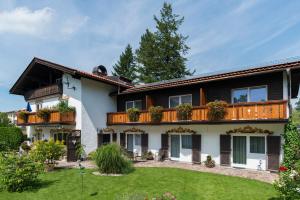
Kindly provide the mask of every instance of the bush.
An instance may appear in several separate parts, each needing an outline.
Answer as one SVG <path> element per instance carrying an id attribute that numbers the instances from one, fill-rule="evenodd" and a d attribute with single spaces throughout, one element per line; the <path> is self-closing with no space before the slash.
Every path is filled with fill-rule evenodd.
<path id="1" fill-rule="evenodd" d="M 95 160 L 96 152 L 97 151 L 90 151 L 92 152 L 88 153 L 87 160 Z"/>
<path id="2" fill-rule="evenodd" d="M 217 101 L 210 102 L 207 104 L 208 108 L 208 114 L 207 112 L 208 118 L 209 120 L 213 120 L 215 121 L 224 119 L 224 118 L 227 113 L 226 109 L 227 105 L 228 104 L 224 101 L 220 101 L 216 100 Z"/>
<path id="3" fill-rule="evenodd" d="M 48 140 L 50 141 L 36 141 L 30 153 L 31 156 L 34 160 L 43 164 L 50 165 L 54 165 L 56 160 L 58 160 L 63 156 L 65 151 L 65 147 L 62 142 L 58 141 L 55 142 L 53 139 Z"/>
<path id="4" fill-rule="evenodd" d="M 20 128 L 14 127 L 0 127 L 0 151 L 17 150 L 22 142 L 24 141 L 24 137 L 22 132 Z"/>
<path id="5" fill-rule="evenodd" d="M 130 108 L 127 110 L 127 114 L 130 122 L 137 122 L 139 119 L 140 114 L 140 110 L 137 108 Z"/>
<path id="6" fill-rule="evenodd" d="M 56 106 L 55 108 L 61 113 L 63 114 L 66 113 L 70 112 L 74 112 L 76 111 L 75 107 L 69 106 L 68 101 L 66 100 L 61 100 Z"/>
<path id="7" fill-rule="evenodd" d="M 288 123 L 285 126 L 283 137 L 283 138 L 285 142 L 283 146 L 284 155 L 283 162 L 282 164 L 286 167 L 290 169 L 294 165 L 296 161 L 300 159 L 299 152 L 300 154 L 300 136 L 296 125 L 294 124 L 292 119 L 290 119 Z"/>
<path id="8" fill-rule="evenodd" d="M 176 107 L 177 115 L 177 119 L 180 120 L 191 120 L 192 112 L 192 105 L 188 103 L 184 104 L 181 104 Z"/>
<path id="9" fill-rule="evenodd" d="M 95 157 L 95 161 L 97 166 L 98 166 L 100 173 L 111 174 L 122 174 L 131 172 L 133 169 L 132 163 L 122 154 L 122 150 L 120 146 L 116 144 L 108 144 L 102 146 L 96 150 Z"/>
<path id="10" fill-rule="evenodd" d="M 215 161 L 211 159 L 213 158 L 209 155 L 208 154 L 206 161 L 204 161 L 205 166 L 209 168 L 211 168 L 215 167 Z"/>
<path id="11" fill-rule="evenodd" d="M 142 155 L 142 159 L 145 160 L 154 160 L 154 156 L 152 152 L 150 151 L 146 152 L 145 151 Z"/>
<path id="12" fill-rule="evenodd" d="M 5 189 L 12 192 L 18 191 L 19 192 L 33 188 L 38 182 L 38 176 L 41 172 L 41 166 L 33 161 L 27 156 L 18 156 L 20 155 L 14 153 L 10 153 L 6 154 L 2 153 L 1 155 L 0 153 L 0 178 L 1 186 Z"/>
<path id="13" fill-rule="evenodd" d="M 157 107 L 151 106 L 149 109 L 150 114 L 151 118 L 151 121 L 155 123 L 161 122 L 163 114 L 162 115 L 163 108 L 160 106 L 155 106 Z"/>
<path id="14" fill-rule="evenodd" d="M 45 121 L 49 121 L 50 115 L 52 110 L 48 108 L 45 108 L 41 109 L 37 111 L 37 116 L 41 118 Z"/>
<path id="15" fill-rule="evenodd" d="M 31 149 L 31 147 L 26 143 L 28 142 L 23 142 L 21 145 L 21 147 L 24 151 L 28 153 Z"/>

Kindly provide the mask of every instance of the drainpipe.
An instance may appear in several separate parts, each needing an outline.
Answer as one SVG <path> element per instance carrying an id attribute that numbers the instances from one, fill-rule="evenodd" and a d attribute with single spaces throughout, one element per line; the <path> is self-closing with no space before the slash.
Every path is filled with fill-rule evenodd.
<path id="1" fill-rule="evenodd" d="M 290 68 L 288 68 L 286 69 L 287 77 L 287 83 L 288 91 L 287 89 L 288 95 L 288 114 L 289 114 L 288 116 L 290 117 L 292 113 L 291 98 L 291 72 Z"/>

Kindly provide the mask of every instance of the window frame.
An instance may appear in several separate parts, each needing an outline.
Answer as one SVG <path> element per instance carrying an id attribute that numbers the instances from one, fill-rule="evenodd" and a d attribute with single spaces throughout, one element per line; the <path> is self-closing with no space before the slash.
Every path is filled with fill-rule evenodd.
<path id="1" fill-rule="evenodd" d="M 141 99 L 137 99 L 139 100 L 133 100 L 125 101 L 125 108 L 126 112 L 129 108 L 127 108 L 127 103 L 132 102 L 133 102 L 133 108 L 136 108 L 136 103 L 134 102 L 139 101 L 141 101 L 141 106 L 143 107 L 142 103 L 143 105 L 143 103 Z M 142 108 L 141 109 L 142 111 Z"/>
<path id="2" fill-rule="evenodd" d="M 175 107 L 171 107 L 170 99 L 173 97 L 179 97 L 179 105 L 183 104 L 182 103 L 182 96 L 191 96 L 191 105 L 194 105 L 192 104 L 193 102 L 193 98 L 192 100 L 193 96 L 192 94 L 184 94 L 182 95 L 176 95 L 170 96 L 168 97 L 169 103 L 169 108 L 173 108 Z"/>
<path id="3" fill-rule="evenodd" d="M 239 88 L 235 88 L 231 89 L 231 102 L 232 104 L 245 103 L 250 103 L 253 101 L 250 101 L 250 91 L 251 89 L 260 88 L 266 88 L 266 101 L 268 101 L 268 85 L 257 85 L 259 86 L 243 87 Z M 243 89 L 247 90 L 247 102 L 242 102 L 234 103 L 234 96 L 233 94 L 235 90 L 243 90 Z"/>
<path id="4" fill-rule="evenodd" d="M 266 137 L 264 136 L 249 136 L 249 153 L 254 154 L 266 154 Z M 263 145 L 264 143 L 264 151 L 262 152 L 252 152 L 251 149 L 251 138 L 255 137 L 254 138 L 260 137 L 258 138 L 263 138 L 264 142 Z"/>

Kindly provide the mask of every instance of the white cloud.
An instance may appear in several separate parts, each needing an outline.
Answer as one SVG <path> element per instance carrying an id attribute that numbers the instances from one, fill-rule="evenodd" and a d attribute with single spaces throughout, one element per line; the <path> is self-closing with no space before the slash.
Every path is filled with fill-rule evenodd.
<path id="1" fill-rule="evenodd" d="M 69 19 L 63 23 L 61 30 L 61 33 L 64 35 L 70 35 L 72 34 L 81 28 L 89 19 L 88 15 L 83 17 L 78 17 L 70 19 Z"/>
<path id="2" fill-rule="evenodd" d="M 38 10 L 30 10 L 29 8 L 25 7 L 18 7 L 14 9 L 9 11 L 0 11 L 0 33 L 12 33 L 21 34 L 38 35 L 42 33 L 44 29 L 52 20 L 54 14 L 54 10 L 48 7 L 43 8 Z"/>
<path id="3" fill-rule="evenodd" d="M 239 14 L 244 12 L 255 6 L 258 2 L 259 1 L 253 0 L 250 0 L 242 2 L 239 6 L 234 9 L 233 12 L 235 14 Z"/>

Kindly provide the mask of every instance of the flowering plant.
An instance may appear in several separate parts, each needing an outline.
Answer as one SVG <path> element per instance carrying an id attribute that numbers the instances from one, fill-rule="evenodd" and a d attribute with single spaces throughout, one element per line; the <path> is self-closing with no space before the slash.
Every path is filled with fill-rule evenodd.
<path id="1" fill-rule="evenodd" d="M 288 170 L 288 168 L 284 166 L 280 166 L 279 169 L 280 172 L 284 172 Z"/>

